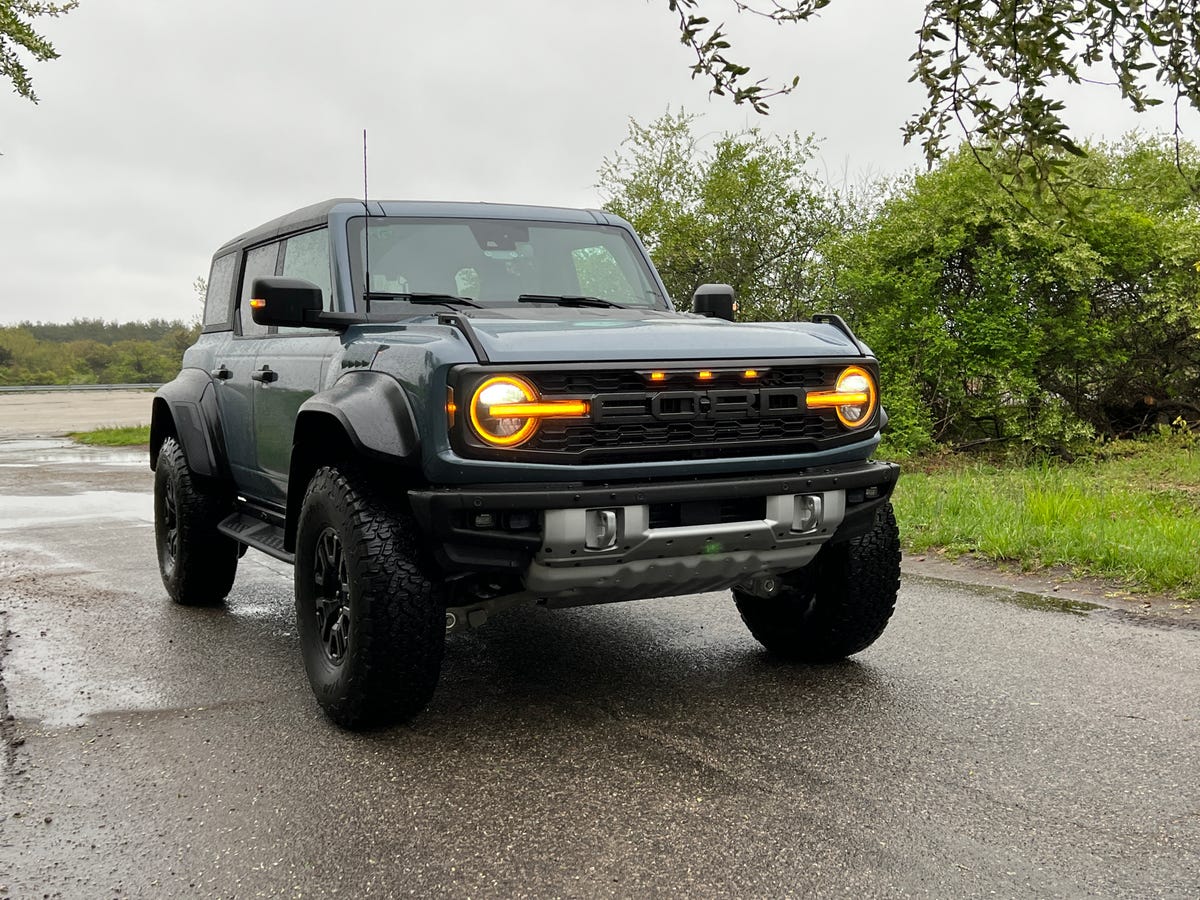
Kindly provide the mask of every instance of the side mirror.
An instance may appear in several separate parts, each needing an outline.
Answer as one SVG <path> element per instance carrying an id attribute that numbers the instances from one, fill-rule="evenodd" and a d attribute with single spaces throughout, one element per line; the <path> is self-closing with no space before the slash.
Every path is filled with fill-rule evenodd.
<path id="1" fill-rule="evenodd" d="M 729 321 L 734 321 L 736 308 L 733 288 L 726 284 L 704 284 L 697 288 L 692 299 L 692 312 L 703 316 L 719 318 Z"/>
<path id="2" fill-rule="evenodd" d="M 324 309 L 322 289 L 307 280 L 283 277 L 264 277 L 254 279 L 249 303 L 253 320 L 257 324 L 267 326 L 293 327 L 302 326 L 320 326 L 316 316 Z"/>

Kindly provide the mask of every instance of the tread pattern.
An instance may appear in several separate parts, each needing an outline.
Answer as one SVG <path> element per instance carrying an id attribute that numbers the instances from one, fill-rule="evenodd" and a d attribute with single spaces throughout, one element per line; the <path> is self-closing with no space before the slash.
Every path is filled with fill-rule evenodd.
<path id="1" fill-rule="evenodd" d="M 343 727 L 358 729 L 382 726 L 408 719 L 428 705 L 438 681 L 445 640 L 445 599 L 443 583 L 420 541 L 415 521 L 402 505 L 371 489 L 371 481 L 360 471 L 347 465 L 319 468 L 307 486 L 298 525 L 295 574 L 298 627 L 305 664 L 315 695 L 328 716 Z M 332 664 L 325 655 L 316 628 L 313 571 L 316 539 L 327 525 L 339 531 L 349 570 L 351 623 L 349 649 L 340 666 Z"/>
<path id="2" fill-rule="evenodd" d="M 236 575 L 238 556 L 238 544 L 218 531 L 216 526 L 231 510 L 231 502 L 224 493 L 198 481 L 189 469 L 181 445 L 172 437 L 167 437 L 161 445 L 155 467 L 155 535 L 163 584 L 173 601 L 184 606 L 216 606 L 222 603 L 231 589 Z M 174 484 L 179 534 L 179 548 L 174 567 L 169 570 L 164 551 L 166 536 L 162 512 L 163 494 L 169 479 Z"/>
<path id="3" fill-rule="evenodd" d="M 874 528 L 868 533 L 841 544 L 825 546 L 809 566 L 792 574 L 777 597 L 761 598 L 735 588 L 733 594 L 740 615 L 754 637 L 772 653 L 785 658 L 807 662 L 831 662 L 845 658 L 870 646 L 884 631 L 893 612 L 900 583 L 900 549 L 898 528 L 890 502 L 879 509 Z"/>

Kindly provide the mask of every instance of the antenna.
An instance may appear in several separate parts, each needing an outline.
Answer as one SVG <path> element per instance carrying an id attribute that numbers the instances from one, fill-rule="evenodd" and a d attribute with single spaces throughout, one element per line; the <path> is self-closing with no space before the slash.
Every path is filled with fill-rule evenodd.
<path id="1" fill-rule="evenodd" d="M 371 214 L 368 203 L 368 184 L 367 129 L 363 128 L 363 203 L 367 218 L 364 227 L 364 288 L 363 297 L 366 314 L 370 314 L 371 296 L 369 244 Z"/>

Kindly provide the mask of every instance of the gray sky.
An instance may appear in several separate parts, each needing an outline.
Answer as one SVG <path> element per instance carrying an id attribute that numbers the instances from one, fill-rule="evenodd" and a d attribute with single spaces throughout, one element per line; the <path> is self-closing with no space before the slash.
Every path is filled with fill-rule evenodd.
<path id="1" fill-rule="evenodd" d="M 819 174 L 835 182 L 900 171 L 919 162 L 918 150 L 902 146 L 898 129 L 923 98 L 908 80 L 921 0 L 838 0 L 820 19 L 803 26 L 779 27 L 728 13 L 738 55 L 759 75 L 802 76 L 798 92 L 775 101 L 769 119 L 707 95 L 703 82 L 689 80 L 689 51 L 681 46 L 665 0 L 347 0 L 337 3 L 302 0 L 86 0 L 70 16 L 41 24 L 62 58 L 32 67 L 39 106 L 7 93 L 0 100 L 0 324 L 23 320 L 190 318 L 200 309 L 190 286 L 221 242 L 263 221 L 326 197 L 361 194 L 361 129 L 370 129 L 370 195 L 380 199 L 441 199 L 595 206 L 595 170 L 624 137 L 629 116 L 646 123 L 670 105 L 703 114 L 702 130 L 716 132 L 754 124 L 772 132 L 813 132 L 823 140 Z M 1127 113 L 1116 98 L 1096 91 L 1073 98 L 1070 122 L 1080 137 L 1170 124 Z"/>

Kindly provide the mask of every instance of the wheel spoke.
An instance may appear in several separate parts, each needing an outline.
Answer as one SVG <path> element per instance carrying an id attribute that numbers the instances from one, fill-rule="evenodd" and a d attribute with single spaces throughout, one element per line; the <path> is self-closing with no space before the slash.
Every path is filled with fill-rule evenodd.
<path id="1" fill-rule="evenodd" d="M 321 534 L 316 542 L 313 565 L 313 580 L 315 588 L 315 613 L 319 638 L 328 659 L 339 664 L 348 651 L 350 620 L 349 598 L 350 594 L 348 566 L 345 552 L 337 532 L 331 527 L 327 527 Z"/>

